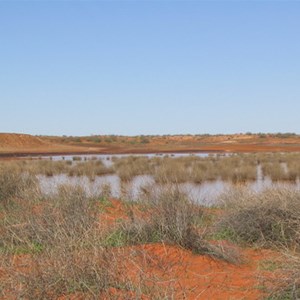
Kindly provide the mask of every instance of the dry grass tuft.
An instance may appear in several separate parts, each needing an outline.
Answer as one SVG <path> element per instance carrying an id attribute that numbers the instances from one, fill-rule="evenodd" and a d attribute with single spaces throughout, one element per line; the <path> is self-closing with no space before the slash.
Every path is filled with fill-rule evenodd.
<path id="1" fill-rule="evenodd" d="M 283 253 L 283 259 L 285 263 L 277 264 L 276 266 L 276 262 L 273 262 L 273 266 L 275 264 L 272 277 L 268 276 L 262 278 L 262 283 L 266 290 L 267 295 L 266 300 L 296 300 L 300 298 L 300 258 L 299 253 L 292 252 L 287 249 L 285 249 Z"/>
<path id="2" fill-rule="evenodd" d="M 143 212 L 142 216 L 136 216 L 133 211 L 129 211 L 129 221 L 121 223 L 113 235 L 109 237 L 108 243 L 115 245 L 129 245 L 161 242 L 170 244 L 174 244 L 199 254 L 206 254 L 221 259 L 235 263 L 240 261 L 239 254 L 225 251 L 219 247 L 211 245 L 205 240 L 206 232 L 204 224 L 204 211 L 202 207 L 190 201 L 184 193 L 182 193 L 176 185 L 169 185 L 166 187 L 162 187 L 160 191 L 155 193 L 155 195 L 149 195 L 149 198 L 139 203 Z"/>
<path id="3" fill-rule="evenodd" d="M 5 206 L 17 198 L 22 198 L 26 196 L 33 196 L 33 194 L 39 192 L 39 187 L 37 177 L 33 176 L 28 173 L 24 173 L 13 165 L 0 165 L 0 204 Z"/>
<path id="4" fill-rule="evenodd" d="M 300 247 L 300 192 L 283 189 L 270 189 L 258 194 L 245 189 L 237 189 L 231 193 L 227 193 L 223 198 L 223 206 L 225 210 L 217 227 L 219 231 L 232 238 L 238 241 L 262 247 L 270 247 L 274 246 L 289 247 L 291 246 Z"/>

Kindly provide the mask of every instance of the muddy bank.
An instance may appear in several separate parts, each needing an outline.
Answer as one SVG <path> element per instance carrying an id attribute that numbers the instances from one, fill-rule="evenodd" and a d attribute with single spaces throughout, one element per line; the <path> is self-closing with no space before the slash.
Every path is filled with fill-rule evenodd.
<path id="1" fill-rule="evenodd" d="M 183 149 L 181 148 L 179 149 L 175 147 L 167 149 L 153 148 L 144 148 L 140 149 L 128 148 L 130 149 L 122 148 L 112 148 L 102 149 L 88 150 L 86 149 L 74 150 L 56 151 L 52 150 L 38 151 L 30 150 L 22 151 L 18 151 L 0 152 L 0 159 L 11 158 L 24 158 L 34 156 L 47 156 L 70 155 L 100 154 L 161 154 L 184 153 L 191 153 L 189 154 L 198 153 L 243 153 L 266 152 L 300 152 L 300 146 L 280 146 L 272 145 L 268 146 L 256 145 L 235 145 L 231 147 L 224 147 L 223 145 L 217 146 L 212 147 L 190 148 Z"/>

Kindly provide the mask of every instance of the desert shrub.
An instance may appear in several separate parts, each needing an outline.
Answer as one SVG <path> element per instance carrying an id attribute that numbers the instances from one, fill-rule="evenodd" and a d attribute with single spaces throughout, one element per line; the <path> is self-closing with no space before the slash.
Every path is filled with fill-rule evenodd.
<path id="1" fill-rule="evenodd" d="M 144 205 L 144 213 L 142 217 L 138 217 L 131 211 L 129 211 L 129 221 L 121 223 L 114 233 L 109 235 L 106 242 L 115 246 L 161 242 L 165 243 L 174 244 L 200 254 L 206 254 L 233 262 L 237 262 L 239 259 L 238 253 L 227 253 L 215 246 L 210 245 L 205 239 L 205 228 L 199 228 L 198 225 L 203 221 L 204 213 L 202 207 L 190 201 L 184 193 L 182 193 L 176 185 L 169 185 L 166 187 L 162 187 L 161 190 L 154 195 L 152 194 L 146 201 L 140 204 Z"/>
<path id="2" fill-rule="evenodd" d="M 172 285 L 160 287 L 156 284 L 163 281 L 162 275 L 152 274 L 147 274 L 144 269 L 140 269 L 140 263 L 136 261 L 138 256 L 151 261 L 153 265 L 158 265 L 159 261 L 154 256 L 148 255 L 141 249 L 132 253 L 120 248 L 112 248 L 92 247 L 89 249 L 82 248 L 75 250 L 66 249 L 62 246 L 49 251 L 34 255 L 32 262 L 33 269 L 29 272 L 15 272 L 10 290 L 19 299 L 58 299 L 62 298 L 75 299 L 174 299 L 174 289 Z M 22 282 L 21 288 L 12 284 Z M 170 271 L 162 267 L 165 273 Z M 127 268 L 134 269 L 134 273 Z"/>
<path id="3" fill-rule="evenodd" d="M 6 205 L 12 200 L 18 197 L 22 198 L 28 194 L 32 195 L 34 192 L 38 192 L 39 190 L 38 182 L 36 177 L 31 175 L 28 173 L 24 173 L 13 165 L 0 165 L 0 204 Z"/>
<path id="4" fill-rule="evenodd" d="M 153 175 L 156 182 L 161 183 L 171 182 L 176 183 L 190 182 L 200 183 L 208 181 L 221 179 L 235 183 L 242 183 L 257 180 L 257 170 L 258 166 L 262 168 L 263 176 L 268 176 L 275 181 L 285 180 L 294 181 L 299 177 L 299 154 L 279 153 L 261 153 L 257 154 L 234 154 L 227 156 L 215 155 L 211 155 L 207 157 L 199 157 L 191 155 L 184 157 L 175 157 L 168 155 L 161 157 L 148 158 L 146 157 L 133 157 L 113 158 L 114 164 L 113 168 L 123 181 L 130 181 L 134 176 L 147 174 Z"/>
<path id="5" fill-rule="evenodd" d="M 278 161 L 273 161 L 275 162 L 267 162 L 262 164 L 262 169 L 264 176 L 268 176 L 273 180 L 271 181 L 289 180 L 290 178 L 288 172 L 285 172 L 285 171 L 282 164 Z"/>
<path id="6" fill-rule="evenodd" d="M 18 207 L 13 210 L 4 211 L 5 217 L 1 224 L 2 238 L 0 247 L 7 252 L 15 252 L 21 249 L 27 252 L 44 249 L 46 247 L 52 247 L 58 244 L 63 244 L 66 248 L 68 243 L 74 245 L 80 242 L 83 236 L 89 232 L 95 223 L 96 218 L 95 214 L 96 212 L 94 203 L 95 199 L 88 198 L 85 193 L 80 187 L 68 186 L 65 185 L 60 187 L 58 194 L 52 198 L 44 199 L 39 202 L 33 200 L 23 201 Z"/>
<path id="7" fill-rule="evenodd" d="M 218 232 L 227 232 L 229 236 L 235 240 L 249 244 L 255 244 L 261 246 L 289 246 L 293 245 L 300 246 L 300 192 L 283 189 L 270 189 L 260 193 L 255 193 L 248 190 L 240 189 L 224 195 L 222 201 L 225 211 L 217 226 Z"/>
<path id="8" fill-rule="evenodd" d="M 84 295 L 84 299 L 109 298 L 109 288 L 120 288 L 124 291 L 132 291 L 137 294 L 137 288 L 129 279 L 116 258 L 120 254 L 107 248 L 102 247 L 104 234 L 104 229 L 99 221 L 99 210 L 97 210 L 97 199 L 88 198 L 82 189 L 78 187 L 70 187 L 65 185 L 60 187 L 58 195 L 43 199 L 37 208 L 31 201 L 20 210 L 8 210 L 3 212 L 6 221 L 0 225 L 1 237 L 0 248 L 3 261 L 11 254 L 30 254 L 29 260 L 30 268 L 22 269 L 16 269 L 14 265 L 9 265 L 9 258 L 6 264 L 6 273 L 10 276 L 9 280 L 3 283 L 3 288 L 0 292 L 0 296 L 8 293 L 14 295 L 19 299 L 56 299 L 62 296 Z"/>
<path id="9" fill-rule="evenodd" d="M 156 167 L 153 175 L 156 182 L 161 183 L 180 183 L 189 181 L 191 177 L 191 172 L 190 168 L 191 162 L 188 158 L 174 158 L 166 156 L 158 161 L 157 162 L 157 167 Z"/>
<path id="10" fill-rule="evenodd" d="M 140 142 L 143 144 L 151 143 L 150 142 L 150 141 L 148 137 L 142 135 L 138 138 L 140 138 Z"/>
<path id="11" fill-rule="evenodd" d="M 151 222 L 148 223 L 148 227 L 157 235 L 159 239 L 181 245 L 184 247 L 192 247 L 191 242 L 195 237 L 194 234 L 194 229 L 196 222 L 202 218 L 203 212 L 199 205 L 198 207 L 189 201 L 185 194 L 179 191 L 179 189 L 174 187 L 169 187 L 169 191 L 164 191 L 157 196 L 157 198 L 153 198 L 151 203 L 152 213 Z M 197 243 L 197 239 L 193 242 Z M 199 240 L 200 236 L 197 235 Z M 145 227 L 147 230 L 147 225 Z"/>
<path id="12" fill-rule="evenodd" d="M 58 299 L 62 297 L 92 299 L 142 299 L 144 294 L 152 299 L 161 299 L 172 298 L 172 291 L 165 287 L 163 291 L 158 287 L 154 283 L 159 280 L 157 276 L 144 274 L 144 270 L 139 270 L 139 274 L 134 273 L 128 278 L 128 267 L 136 264 L 136 252 L 122 252 L 127 249 L 109 248 L 106 242 L 108 232 L 112 229 L 106 223 L 102 222 L 98 198 L 89 198 L 81 188 L 65 185 L 60 187 L 56 195 L 35 199 L 24 195 L 24 201 L 20 201 L 20 205 L 15 208 L 5 208 L 1 210 L 0 229 L 1 237 L 0 241 L 1 267 L 0 298 L 6 299 L 8 294 L 18 299 Z M 108 186 L 102 186 L 102 193 L 103 197 L 109 197 L 110 191 Z M 13 261 L 25 259 L 25 263 L 19 266 Z M 139 250 L 141 257 L 145 257 L 143 250 Z M 154 259 L 154 264 L 160 263 Z"/>
<path id="13" fill-rule="evenodd" d="M 114 169 L 122 181 L 128 181 L 132 179 L 134 177 L 140 175 L 150 174 L 152 169 L 151 162 L 149 158 L 148 157 L 136 156 L 128 156 L 130 157 L 118 158 L 114 158 Z"/>
<path id="14" fill-rule="evenodd" d="M 243 182 L 256 180 L 257 174 L 256 166 L 244 165 L 239 168 L 235 170 L 234 171 L 232 175 L 231 179 L 234 183 L 238 183 Z"/>
<path id="15" fill-rule="evenodd" d="M 102 161 L 100 160 L 88 160 L 90 161 L 79 162 L 74 165 L 70 168 L 69 169 L 68 175 L 71 176 L 86 176 L 93 180 L 94 180 L 96 176 L 100 176 L 113 173 L 113 169 L 109 167 L 106 167 Z"/>
<path id="16" fill-rule="evenodd" d="M 273 261 L 272 263 L 275 268 L 273 272 L 275 276 L 270 277 L 269 275 L 261 277 L 261 284 L 266 291 L 266 295 L 267 295 L 265 299 L 270 300 L 296 300 L 300 298 L 300 260 L 299 253 L 292 252 L 287 249 L 282 250 L 282 255 L 279 262 Z"/>
<path id="17" fill-rule="evenodd" d="M 58 194 L 50 198 L 46 198 L 39 202 L 28 199 L 28 202 L 18 209 L 8 209 L 2 211 L 3 219 L 0 224 L 1 239 L 0 250 L 3 258 L 12 254 L 30 253 L 30 269 L 25 271 L 17 269 L 13 266 L 7 268 L 7 272 L 10 276 L 10 281 L 4 282 L 3 291 L 4 295 L 8 293 L 6 289 L 18 299 L 55 299 L 61 296 L 81 292 L 85 294 L 88 298 L 93 299 L 111 286 L 126 284 L 117 276 L 117 272 L 113 266 L 113 258 L 112 253 L 101 247 L 102 230 L 97 221 L 96 199 L 89 199 L 80 187 L 72 187 L 64 185 L 60 187 Z"/>
<path id="18" fill-rule="evenodd" d="M 88 228 L 91 227 L 95 219 L 93 210 L 93 206 L 95 199 L 91 198 L 87 196 L 85 191 L 79 186 L 60 185 L 58 192 L 58 195 L 52 199 L 53 203 L 54 213 L 58 213 L 65 224 L 66 229 L 69 227 L 78 228 L 79 232 Z"/>
<path id="19" fill-rule="evenodd" d="M 231 181 L 235 183 L 250 181 L 256 179 L 257 172 L 256 169 L 256 162 L 252 156 L 246 155 L 233 155 L 227 157 L 219 158 L 214 167 L 216 171 L 215 171 L 219 176 L 223 180 L 227 181 Z"/>
<path id="20" fill-rule="evenodd" d="M 87 141 L 95 143 L 101 143 L 102 141 L 101 137 L 97 136 L 93 136 L 86 138 Z"/>
<path id="21" fill-rule="evenodd" d="M 40 160 L 36 161 L 24 161 L 19 163 L 20 167 L 23 172 L 28 172 L 34 175 L 42 174 L 47 176 L 51 176 L 64 173 L 67 173 L 72 163 L 71 161 L 61 161 L 43 160 Z"/>
<path id="22" fill-rule="evenodd" d="M 67 248 L 62 244 L 61 246 L 56 245 L 54 249 L 50 251 L 46 251 L 42 254 L 38 254 L 34 256 L 32 266 L 35 268 L 30 273 L 18 273 L 17 280 L 24 283 L 24 288 L 17 293 L 20 298 L 33 299 L 55 299 L 64 295 L 78 295 L 79 293 L 87 299 L 95 299 L 106 292 L 111 287 L 123 284 L 125 290 L 126 284 L 117 277 L 117 272 L 114 265 L 112 253 L 102 248 L 84 249 L 80 251 L 73 251 Z"/>
<path id="23" fill-rule="evenodd" d="M 287 133 L 279 133 L 273 134 L 274 137 L 281 138 L 286 138 L 297 137 L 297 134 L 295 133 L 289 132 L 285 132 Z"/>
<path id="24" fill-rule="evenodd" d="M 113 139 L 111 138 L 107 137 L 103 140 L 107 143 L 112 143 L 113 141 Z"/>
<path id="25" fill-rule="evenodd" d="M 207 159 L 198 160 L 194 162 L 191 168 L 191 177 L 193 182 L 197 183 L 201 183 L 204 181 L 209 181 L 219 179 L 220 175 L 217 168 L 216 169 L 216 164 L 214 160 L 210 159 L 211 158 Z"/>
<path id="26" fill-rule="evenodd" d="M 73 156 L 72 159 L 74 161 L 81 161 L 82 159 L 82 157 L 78 156 Z"/>
<path id="27" fill-rule="evenodd" d="M 298 159 L 294 159 L 289 161 L 287 165 L 288 171 L 289 180 L 294 181 L 296 181 L 298 177 L 299 179 L 300 177 L 300 162 L 299 157 Z"/>
<path id="28" fill-rule="evenodd" d="M 108 200 L 112 195 L 112 188 L 110 184 L 108 183 L 103 183 L 100 188 L 100 193 L 99 198 L 102 199 Z"/>

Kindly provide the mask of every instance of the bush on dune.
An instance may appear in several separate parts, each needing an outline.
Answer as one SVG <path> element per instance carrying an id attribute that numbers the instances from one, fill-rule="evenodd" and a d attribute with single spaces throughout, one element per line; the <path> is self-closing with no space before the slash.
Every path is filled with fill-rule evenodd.
<path id="1" fill-rule="evenodd" d="M 222 249 L 217 246 L 212 245 L 205 240 L 206 234 L 205 226 L 199 226 L 203 221 L 205 217 L 204 209 L 201 206 L 190 201 L 186 195 L 180 191 L 177 185 L 170 184 L 166 186 L 162 186 L 160 190 L 153 194 L 148 195 L 148 199 L 145 199 L 139 204 L 143 206 L 143 216 L 136 216 L 131 210 L 129 213 L 130 220 L 121 223 L 113 234 L 108 237 L 107 243 L 115 245 L 129 245 L 161 242 L 176 245 L 199 254 L 205 254 L 234 263 L 240 261 L 239 254 L 234 251 L 228 252 L 227 249 Z"/>
<path id="2" fill-rule="evenodd" d="M 217 227 L 219 231 L 227 232 L 233 238 L 239 241 L 249 244 L 254 244 L 260 246 L 281 246 L 288 247 L 293 246 L 300 247 L 300 192 L 286 189 L 277 189 L 273 188 L 260 193 L 251 192 L 244 189 L 237 189 L 231 193 L 227 193 L 223 198 L 223 205 L 225 211 Z"/>

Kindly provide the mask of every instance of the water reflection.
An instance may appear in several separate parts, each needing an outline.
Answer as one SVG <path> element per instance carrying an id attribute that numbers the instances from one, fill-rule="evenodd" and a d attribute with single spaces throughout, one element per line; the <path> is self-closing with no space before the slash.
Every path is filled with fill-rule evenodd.
<path id="1" fill-rule="evenodd" d="M 31 157 L 31 159 L 38 159 L 58 161 L 64 160 L 68 161 L 72 161 L 74 160 L 78 161 L 97 160 L 101 160 L 105 165 L 105 166 L 109 167 L 113 165 L 113 160 L 116 158 L 137 157 L 141 157 L 142 156 L 150 158 L 157 157 L 173 157 L 173 158 L 193 156 L 200 157 L 206 157 L 211 156 L 222 155 L 220 154 L 212 154 L 202 152 L 200 153 L 170 153 L 167 154 L 165 153 L 136 154 L 93 154 L 71 155 L 66 155 L 44 156 L 39 156 L 35 157 L 35 156 Z"/>
<path id="2" fill-rule="evenodd" d="M 131 182 L 121 182 L 120 178 L 116 175 L 97 176 L 92 182 L 87 176 L 74 177 L 70 177 L 64 174 L 60 174 L 51 177 L 47 177 L 43 175 L 38 176 L 43 194 L 52 194 L 57 192 L 59 185 L 63 184 L 78 185 L 82 187 L 89 196 L 97 195 L 101 193 L 104 185 L 109 185 L 111 189 L 111 193 L 112 197 L 134 200 L 138 200 L 145 191 L 150 189 L 153 193 L 161 187 L 160 185 L 156 184 L 152 176 L 149 175 L 135 176 Z M 186 193 L 191 200 L 203 205 L 209 206 L 215 204 L 221 194 L 231 189 L 237 188 L 242 185 L 237 185 L 220 180 L 216 180 L 199 184 L 191 183 L 183 183 L 178 185 L 181 190 Z M 278 188 L 285 188 L 297 190 L 300 190 L 300 183 L 298 179 L 296 183 L 284 182 L 272 182 L 270 178 L 263 178 L 258 175 L 258 180 L 243 184 L 242 186 L 249 189 L 254 192 L 261 192 L 266 189 L 271 187 Z"/>

